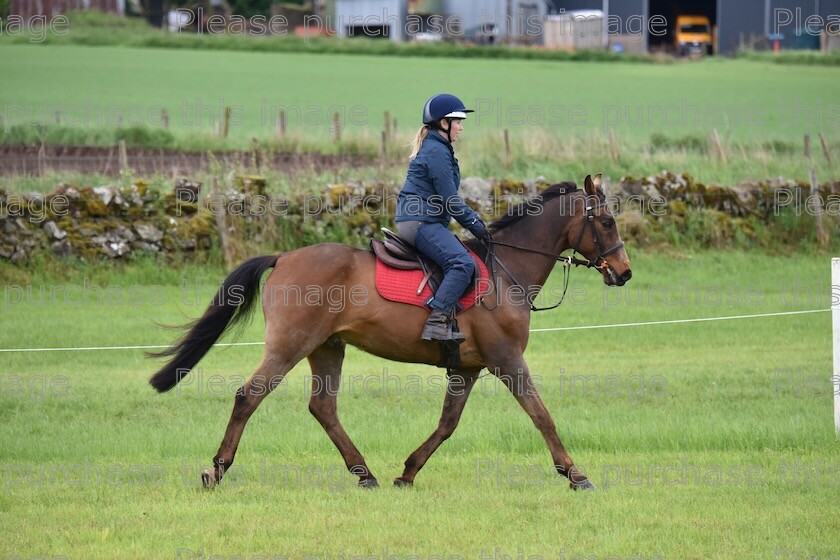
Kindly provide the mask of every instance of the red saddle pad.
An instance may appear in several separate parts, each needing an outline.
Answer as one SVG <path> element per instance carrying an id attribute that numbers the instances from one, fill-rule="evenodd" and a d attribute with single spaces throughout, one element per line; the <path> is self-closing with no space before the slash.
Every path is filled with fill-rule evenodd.
<path id="1" fill-rule="evenodd" d="M 375 274 L 375 284 L 378 292 L 383 298 L 392 301 L 426 307 L 424 303 L 433 295 L 427 282 L 419 296 L 416 291 L 424 277 L 423 270 L 399 270 L 386 265 L 377 258 Z M 479 274 L 478 290 L 475 284 L 460 298 L 459 304 L 463 311 L 472 307 L 489 291 L 489 274 L 485 265 L 475 253 L 468 249 L 477 266 Z"/>

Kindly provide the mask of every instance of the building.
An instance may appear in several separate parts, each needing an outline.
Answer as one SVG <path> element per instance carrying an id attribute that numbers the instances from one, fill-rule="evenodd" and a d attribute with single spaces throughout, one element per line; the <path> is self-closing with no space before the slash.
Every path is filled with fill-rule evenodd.
<path id="1" fill-rule="evenodd" d="M 67 12 L 94 9 L 117 14 L 121 16 L 125 15 L 125 0 L 11 0 L 9 6 L 9 16 L 16 16 L 28 22 L 37 17 L 44 17 L 49 20 L 56 16 Z"/>
<path id="2" fill-rule="evenodd" d="M 716 31 L 717 52 L 724 54 L 735 52 L 741 46 L 769 46 L 772 42 L 767 36 L 781 35 L 780 48 L 818 48 L 820 32 L 826 31 L 832 35 L 840 35 L 840 0 L 553 0 L 553 11 L 557 13 L 573 10 L 602 10 L 606 15 L 606 24 L 610 45 L 621 43 L 630 50 L 655 51 L 673 45 L 675 16 L 682 14 L 703 15 L 708 17 Z"/>
<path id="3" fill-rule="evenodd" d="M 334 8 L 327 3 L 326 14 L 335 13 L 330 26 L 342 37 L 363 35 L 401 41 L 422 38 L 433 40 L 437 38 L 483 38 L 491 42 L 496 39 L 529 44 L 541 42 L 542 22 L 548 11 L 548 4 L 543 0 L 334 0 Z"/>

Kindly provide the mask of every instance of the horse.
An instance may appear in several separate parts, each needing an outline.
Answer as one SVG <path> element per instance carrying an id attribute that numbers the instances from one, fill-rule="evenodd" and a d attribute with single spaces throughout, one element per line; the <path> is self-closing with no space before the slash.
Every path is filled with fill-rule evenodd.
<path id="1" fill-rule="evenodd" d="M 313 375 L 309 409 L 339 451 L 350 473 L 358 477 L 359 487 L 378 487 L 378 481 L 338 419 L 337 396 L 346 344 L 391 361 L 439 365 L 441 345 L 419 338 L 428 312 L 421 307 L 387 301 L 377 293 L 374 282 L 375 256 L 369 251 L 335 243 L 320 243 L 280 254 L 252 257 L 230 273 L 201 317 L 183 327 L 187 332 L 167 349 L 151 356 L 171 358 L 149 381 L 158 392 L 170 391 L 199 361 L 224 333 L 248 320 L 260 291 L 261 276 L 271 268 L 261 292 L 262 307 L 265 318 L 265 345 L 262 363 L 235 394 L 233 411 L 212 466 L 201 472 L 203 487 L 214 488 L 231 467 L 247 421 L 262 402 L 300 360 L 307 358 Z M 476 239 L 465 244 L 486 257 L 493 274 L 494 305 L 477 305 L 458 315 L 459 328 L 467 337 L 460 347 L 460 368 L 449 370 L 441 417 L 435 431 L 405 460 L 403 473 L 393 481 L 396 486 L 409 486 L 435 450 L 453 434 L 473 386 L 484 367 L 500 379 L 529 416 L 547 444 L 557 474 L 567 477 L 572 490 L 596 488 L 575 465 L 560 439 L 552 417 L 539 396 L 523 356 L 528 340 L 533 300 L 557 263 L 583 264 L 600 272 L 607 286 L 621 286 L 632 277 L 630 262 L 597 175 L 586 177 L 583 191 L 571 182 L 550 186 L 537 196 L 512 208 L 489 226 L 493 241 L 485 248 Z M 324 294 L 337 287 L 348 296 L 342 306 L 330 305 Z M 290 302 L 286 296 L 291 289 L 307 289 L 306 302 Z M 560 254 L 571 249 L 585 258 L 565 257 Z"/>

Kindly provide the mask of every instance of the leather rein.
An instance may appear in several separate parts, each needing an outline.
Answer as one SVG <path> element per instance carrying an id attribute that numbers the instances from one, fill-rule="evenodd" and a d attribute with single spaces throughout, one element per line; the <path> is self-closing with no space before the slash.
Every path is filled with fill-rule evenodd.
<path id="1" fill-rule="evenodd" d="M 591 260 L 574 256 L 567 256 L 493 240 L 486 244 L 487 254 L 485 263 L 491 271 L 492 279 L 496 280 L 496 264 L 498 264 L 516 286 L 527 294 L 527 300 L 531 311 L 542 311 L 554 309 L 560 306 L 564 301 L 568 287 L 570 276 L 569 271 L 572 266 L 584 266 L 588 268 L 606 269 L 608 273 L 614 277 L 613 273 L 606 261 L 606 257 L 624 248 L 624 242 L 620 242 L 614 246 L 604 251 L 600 249 L 602 245 L 600 237 L 594 223 L 595 217 L 592 211 L 607 206 L 607 202 L 602 202 L 595 206 L 586 205 L 586 220 L 576 243 L 572 247 L 573 252 L 583 255 L 577 248 L 580 244 L 587 229 L 592 233 L 594 246 L 598 256 Z M 494 249 L 496 245 L 503 246 L 549 257 L 564 264 L 564 289 L 559 301 L 554 305 L 546 307 L 535 307 L 534 302 L 535 295 L 531 295 L 497 256 Z"/>

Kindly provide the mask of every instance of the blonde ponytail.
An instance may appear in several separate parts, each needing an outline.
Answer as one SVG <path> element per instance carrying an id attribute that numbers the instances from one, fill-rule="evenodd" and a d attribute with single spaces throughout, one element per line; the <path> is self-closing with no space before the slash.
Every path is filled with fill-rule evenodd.
<path id="1" fill-rule="evenodd" d="M 417 155 L 420 149 L 430 130 L 430 125 L 423 125 L 418 131 L 411 145 L 412 151 L 409 157 L 409 160 L 413 160 Z"/>

